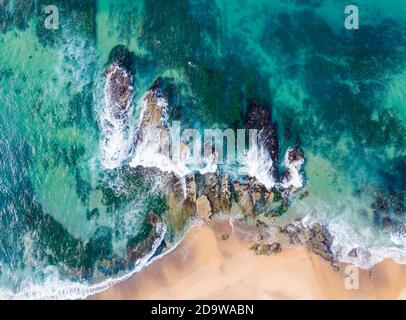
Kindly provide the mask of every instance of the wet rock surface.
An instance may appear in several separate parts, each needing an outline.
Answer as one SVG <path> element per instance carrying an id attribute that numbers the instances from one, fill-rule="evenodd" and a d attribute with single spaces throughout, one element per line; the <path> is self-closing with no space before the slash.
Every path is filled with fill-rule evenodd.
<path id="1" fill-rule="evenodd" d="M 270 174 L 278 181 L 278 163 L 279 145 L 277 127 L 277 123 L 272 121 L 270 113 L 255 100 L 248 100 L 248 110 L 247 129 L 254 129 L 258 131 L 258 143 L 264 146 L 265 149 L 269 155 L 272 160 L 272 166 Z"/>
<path id="2" fill-rule="evenodd" d="M 133 93 L 134 90 L 133 85 L 133 73 L 131 68 L 132 60 L 132 55 L 126 47 L 119 45 L 110 51 L 109 62 L 110 62 L 104 73 L 106 80 L 105 86 L 107 94 L 112 113 L 116 119 L 127 119 Z"/>
<path id="3" fill-rule="evenodd" d="M 330 233 L 326 227 L 320 224 L 314 224 L 310 226 L 304 226 L 301 220 L 295 220 L 295 221 L 281 228 L 280 227 L 280 231 L 286 238 L 291 244 L 304 246 L 307 250 L 316 254 L 328 261 L 333 262 L 335 259 L 331 248 L 333 239 Z"/>
<path id="4" fill-rule="evenodd" d="M 290 185 L 284 186 L 279 182 L 278 163 L 279 146 L 276 122 L 272 123 L 270 113 L 256 101 L 250 99 L 248 103 L 247 122 L 247 128 L 258 130 L 258 143 L 265 149 L 272 161 L 272 166 L 269 173 L 277 183 L 275 187 L 268 188 L 255 177 L 246 176 L 236 180 L 231 179 L 218 167 L 216 171 L 203 173 L 196 171 L 191 172 L 183 176 L 152 167 L 139 166 L 135 169 L 140 171 L 144 177 L 158 181 L 158 188 L 165 194 L 168 205 L 167 221 L 174 230 L 182 230 L 192 216 L 207 221 L 218 215 L 231 213 L 234 204 L 242 215 L 254 220 L 258 228 L 266 229 L 269 225 L 258 218 L 266 214 L 269 220 L 277 217 L 287 211 L 289 204 L 289 193 L 298 190 Z M 169 136 L 168 117 L 169 112 L 165 97 L 161 89 L 163 80 L 158 78 L 145 95 L 141 119 L 135 136 L 135 147 L 141 146 L 146 142 L 151 143 L 160 142 Z M 292 243 L 305 246 L 308 250 L 316 253 L 330 261 L 334 260 L 330 249 L 331 243 L 331 235 L 321 226 L 316 225 L 310 228 L 305 228 L 301 225 L 289 225 L 284 231 Z M 304 160 L 304 153 L 300 146 L 296 146 L 287 150 L 284 161 L 290 166 L 284 175 L 294 175 L 289 170 L 296 170 L 297 175 Z M 116 71 L 117 75 L 113 73 L 112 79 L 117 81 L 116 87 L 111 85 L 114 99 L 123 105 L 129 92 L 122 88 L 127 83 L 120 71 Z M 279 242 L 268 244 L 258 244 L 254 250 L 260 254 L 268 254 L 280 252 L 282 247 Z M 132 260 L 139 255 L 143 246 L 150 245 L 154 237 L 153 231 L 148 239 L 131 250 L 129 254 Z M 160 132 L 150 142 L 152 132 Z"/>

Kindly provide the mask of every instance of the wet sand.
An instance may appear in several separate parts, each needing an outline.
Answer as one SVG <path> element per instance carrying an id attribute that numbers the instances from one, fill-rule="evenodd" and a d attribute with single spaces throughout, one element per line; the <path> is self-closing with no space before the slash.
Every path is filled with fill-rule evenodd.
<path id="1" fill-rule="evenodd" d="M 207 223 L 191 229 L 182 242 L 171 252 L 167 254 L 127 280 L 114 286 L 99 294 L 89 297 L 89 299 L 406 299 L 406 265 L 400 265 L 391 260 L 386 260 L 369 270 L 364 270 L 343 264 L 339 265 L 339 270 L 334 269 L 329 262 L 299 247 L 289 247 L 282 245 L 282 252 L 270 255 L 256 255 L 250 248 L 253 243 L 253 231 L 232 228 L 228 220 Z M 356 282 L 351 282 L 348 274 L 358 269 L 358 289 L 346 289 L 346 283 L 355 286 Z M 224 240 L 224 235 L 228 235 L 228 239 Z"/>

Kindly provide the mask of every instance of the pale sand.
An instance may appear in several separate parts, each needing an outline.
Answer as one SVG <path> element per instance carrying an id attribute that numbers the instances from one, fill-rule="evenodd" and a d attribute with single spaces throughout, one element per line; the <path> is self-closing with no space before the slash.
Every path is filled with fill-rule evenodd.
<path id="1" fill-rule="evenodd" d="M 359 269 L 359 290 L 345 290 L 345 265 L 340 265 L 340 271 L 335 271 L 330 264 L 318 256 L 298 247 L 290 248 L 284 247 L 281 253 L 270 255 L 257 255 L 249 249 L 252 243 L 241 231 L 233 231 L 228 221 L 218 221 L 193 228 L 175 250 L 167 254 L 127 280 L 89 298 L 92 299 L 406 299 L 406 266 L 397 264 L 391 260 L 384 261 L 368 271 Z M 231 236 L 226 240 L 222 240 L 223 233 Z"/>

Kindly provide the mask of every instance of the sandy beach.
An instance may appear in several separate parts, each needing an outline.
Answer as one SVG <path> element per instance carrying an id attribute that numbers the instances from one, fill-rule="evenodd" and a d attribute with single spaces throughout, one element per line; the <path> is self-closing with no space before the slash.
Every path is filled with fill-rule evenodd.
<path id="1" fill-rule="evenodd" d="M 375 266 L 370 270 L 358 269 L 358 289 L 346 289 L 349 271 L 355 269 L 344 264 L 339 265 L 339 270 L 332 267 L 330 263 L 302 248 L 282 246 L 282 252 L 270 255 L 257 255 L 250 248 L 252 244 L 252 234 L 232 228 L 228 220 L 205 223 L 200 226 L 192 228 L 177 248 L 156 261 L 146 268 L 129 279 L 110 288 L 99 294 L 88 298 L 93 299 L 406 299 L 406 266 L 397 264 L 391 260 L 387 260 Z"/>

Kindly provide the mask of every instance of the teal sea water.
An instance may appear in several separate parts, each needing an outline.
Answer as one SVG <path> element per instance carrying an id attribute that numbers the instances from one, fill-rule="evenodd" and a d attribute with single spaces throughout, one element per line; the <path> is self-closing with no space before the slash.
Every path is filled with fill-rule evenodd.
<path id="1" fill-rule="evenodd" d="M 102 104 L 103 76 L 111 50 L 118 44 L 125 45 L 134 55 L 134 120 L 140 112 L 137 102 L 158 76 L 164 77 L 174 88 L 169 101 L 175 117 L 190 127 L 243 128 L 247 99 L 255 99 L 268 107 L 278 124 L 282 151 L 299 139 L 305 152 L 306 199 L 294 201 L 280 221 L 303 217 L 308 221 L 319 221 L 326 225 L 334 236 L 333 248 L 339 259 L 367 267 L 389 256 L 406 264 L 406 219 L 405 214 L 406 170 L 406 5 L 396 0 L 350 1 L 360 9 L 360 30 L 345 30 L 344 25 L 346 1 L 336 0 L 175 0 L 53 0 L 59 10 L 59 30 L 44 29 L 44 7 L 48 2 L 41 0 L 0 0 L 0 298 L 78 298 L 102 289 L 138 270 L 159 253 L 172 247 L 184 233 L 165 228 L 159 242 L 151 246 L 149 255 L 136 263 L 126 263 L 128 247 L 145 239 L 150 227 L 145 222 L 146 214 L 152 210 L 165 220 L 167 205 L 163 196 L 153 183 L 119 168 L 107 171 L 101 164 L 99 147 L 100 137 L 99 111 Z M 352 248 L 358 248 L 358 257 L 347 255 Z"/>

